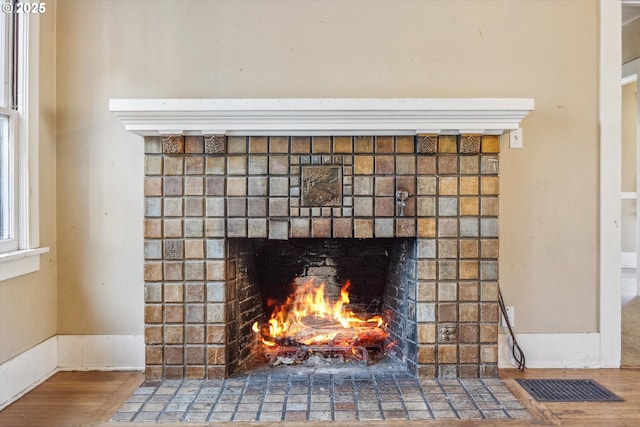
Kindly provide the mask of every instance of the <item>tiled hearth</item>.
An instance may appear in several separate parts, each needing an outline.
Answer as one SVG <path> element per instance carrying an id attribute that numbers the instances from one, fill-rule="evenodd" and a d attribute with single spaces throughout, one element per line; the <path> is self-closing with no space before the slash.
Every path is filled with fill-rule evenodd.
<path id="1" fill-rule="evenodd" d="M 460 419 L 488 420 L 509 419 L 531 419 L 530 414 L 499 379 L 476 379 L 458 380 L 419 379 L 404 372 L 369 374 L 351 372 L 342 374 L 314 374 L 310 375 L 268 374 L 251 375 L 225 380 L 159 380 L 145 382 L 124 404 L 111 420 L 118 422 L 186 422 L 261 421 L 270 422 L 403 420 Z"/>
<path id="2" fill-rule="evenodd" d="M 423 378 L 497 378 L 498 336 L 498 215 L 500 133 L 515 128 L 534 104 L 529 100 L 123 100 L 112 105 L 132 131 L 145 136 L 145 275 L 146 379 L 222 379 L 244 372 L 258 356 L 251 325 L 266 318 L 264 289 L 256 265 L 256 253 L 270 241 L 322 241 L 332 248 L 334 241 L 390 239 L 386 269 L 379 295 L 394 346 L 390 354 L 407 373 Z"/>

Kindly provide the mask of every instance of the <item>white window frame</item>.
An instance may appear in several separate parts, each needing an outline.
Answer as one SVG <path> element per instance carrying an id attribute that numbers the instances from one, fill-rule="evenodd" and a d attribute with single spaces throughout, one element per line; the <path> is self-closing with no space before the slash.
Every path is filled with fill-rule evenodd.
<path id="1" fill-rule="evenodd" d="M 14 206 L 13 227 L 15 231 L 14 242 L 8 243 L 9 247 L 0 248 L 0 281 L 9 279 L 39 270 L 40 266 L 40 255 L 50 249 L 40 247 L 39 236 L 39 124 L 39 16 L 35 14 L 19 14 L 17 56 L 18 68 L 16 73 L 18 100 L 17 110 L 3 111 L 10 116 L 10 122 L 12 139 L 11 144 L 15 154 L 14 163 L 10 169 L 13 181 L 12 188 L 15 192 L 13 199 Z"/>

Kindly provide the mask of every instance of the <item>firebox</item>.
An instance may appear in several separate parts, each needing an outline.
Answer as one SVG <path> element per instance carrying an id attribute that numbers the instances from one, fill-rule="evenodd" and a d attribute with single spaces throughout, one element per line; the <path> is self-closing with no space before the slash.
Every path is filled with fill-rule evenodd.
<path id="1" fill-rule="evenodd" d="M 377 347 L 419 377 L 497 377 L 498 353 L 498 215 L 500 134 L 506 129 L 514 129 L 533 106 L 533 100 L 408 100 L 112 100 L 112 110 L 119 111 L 128 129 L 145 136 L 145 195 L 144 247 L 146 378 L 226 378 L 249 367 L 256 358 L 266 361 L 264 345 L 285 348 L 274 356 L 277 363 L 296 362 L 312 347 L 331 356 L 346 341 L 361 354 Z M 291 323 L 328 330 L 329 340 L 312 337 L 296 328 L 284 335 L 268 330 L 275 311 L 293 307 L 298 311 L 274 315 Z M 342 314 L 353 312 L 357 320 L 335 319 L 324 308 L 305 312 L 295 298 L 313 292 L 322 287 L 322 299 Z M 360 327 L 356 334 L 342 330 L 343 322 Z"/>
<path id="2" fill-rule="evenodd" d="M 345 365 L 372 365 L 384 358 L 391 358 L 406 367 L 409 353 L 414 370 L 417 331 L 415 319 L 405 313 L 409 292 L 416 289 L 415 272 L 416 262 L 410 258 L 410 248 L 415 247 L 415 239 L 298 239 L 284 240 L 250 239 L 244 242 L 232 242 L 233 246 L 246 248 L 241 269 L 247 272 L 237 283 L 238 292 L 243 293 L 246 303 L 240 305 L 238 319 L 244 319 L 237 325 L 240 342 L 238 365 L 246 370 L 263 362 L 270 366 L 291 365 L 339 367 Z"/>

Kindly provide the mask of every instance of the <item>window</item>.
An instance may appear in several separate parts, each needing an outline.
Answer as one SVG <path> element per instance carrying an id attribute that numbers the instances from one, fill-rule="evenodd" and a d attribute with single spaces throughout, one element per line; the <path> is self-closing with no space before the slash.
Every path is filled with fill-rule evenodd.
<path id="1" fill-rule="evenodd" d="M 14 93 L 13 88 L 14 74 L 14 39 L 15 41 L 13 15 L 4 13 L 0 18 L 0 33 L 2 40 L 0 47 L 0 71 L 2 75 L 0 89 L 0 252 L 6 252 L 18 249 L 16 223 L 17 206 L 16 195 L 16 166 L 17 158 L 15 134 L 12 124 L 16 119 L 16 111 L 14 107 Z"/>
<path id="2" fill-rule="evenodd" d="M 39 248 L 38 215 L 38 61 L 39 16 L 30 14 L 12 13 L 1 12 L 0 17 L 0 281 L 38 270 L 39 266 L 39 255 L 48 251 L 48 248 Z"/>

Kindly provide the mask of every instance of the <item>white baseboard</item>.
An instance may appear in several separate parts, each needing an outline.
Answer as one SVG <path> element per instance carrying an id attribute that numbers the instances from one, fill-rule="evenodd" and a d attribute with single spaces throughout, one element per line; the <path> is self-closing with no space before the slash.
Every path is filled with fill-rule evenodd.
<path id="1" fill-rule="evenodd" d="M 0 365 L 0 410 L 7 406 L 59 371 L 84 370 L 144 370 L 144 337 L 140 335 L 59 335 L 54 336 Z"/>
<path id="2" fill-rule="evenodd" d="M 57 371 L 57 337 L 54 336 L 50 338 L 0 365 L 0 410 L 30 391 L 38 385 L 47 379 Z"/>
<path id="3" fill-rule="evenodd" d="M 58 335 L 58 367 L 63 370 L 144 370 L 145 347 L 143 335 Z"/>
<path id="4" fill-rule="evenodd" d="M 621 255 L 621 267 L 624 268 L 637 268 L 637 256 L 635 252 L 622 252 Z"/>
<path id="5" fill-rule="evenodd" d="M 558 333 L 556 334 L 516 334 L 517 341 L 526 357 L 526 367 L 531 368 L 602 368 L 600 357 L 600 333 Z M 499 368 L 511 368 L 516 366 L 511 349 L 511 339 L 508 334 L 503 333 L 499 335 Z"/>

